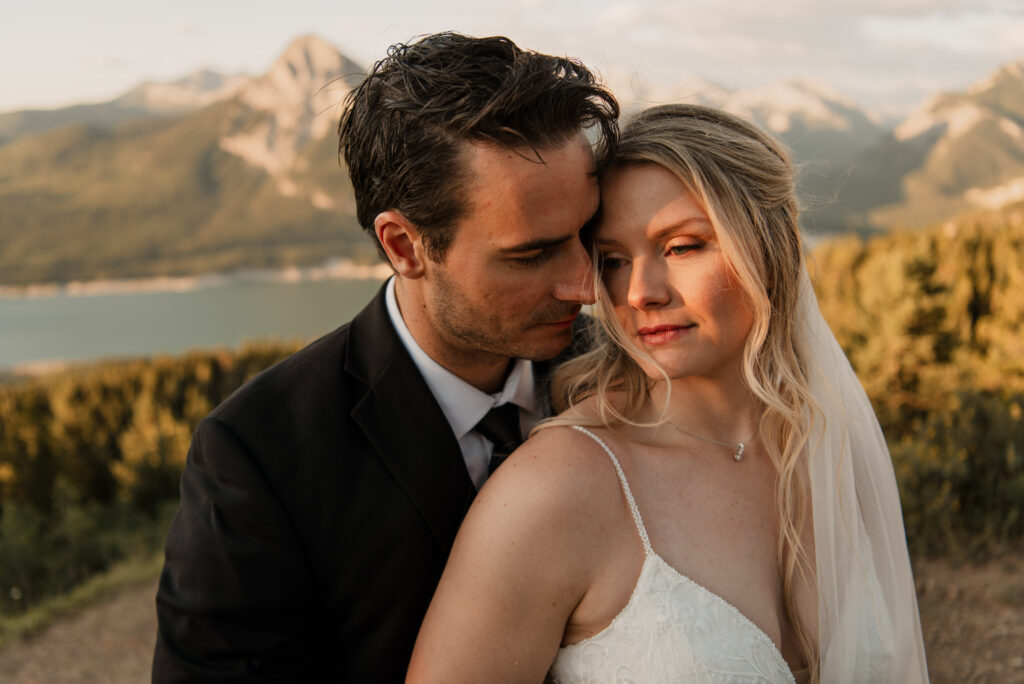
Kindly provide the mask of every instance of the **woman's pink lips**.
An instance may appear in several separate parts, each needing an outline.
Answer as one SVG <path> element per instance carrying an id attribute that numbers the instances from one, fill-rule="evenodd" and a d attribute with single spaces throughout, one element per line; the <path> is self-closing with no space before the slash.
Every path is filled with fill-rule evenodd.
<path id="1" fill-rule="evenodd" d="M 639 338 L 645 345 L 652 346 L 661 345 L 679 338 L 691 329 L 693 325 L 684 326 L 664 325 L 640 328 L 637 332 Z"/>

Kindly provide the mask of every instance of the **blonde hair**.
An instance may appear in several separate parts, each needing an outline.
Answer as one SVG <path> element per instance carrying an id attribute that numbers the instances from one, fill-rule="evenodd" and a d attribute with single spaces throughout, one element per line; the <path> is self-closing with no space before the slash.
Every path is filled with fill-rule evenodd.
<path id="1" fill-rule="evenodd" d="M 781 146 L 757 127 L 725 112 L 695 105 L 666 105 L 645 110 L 624 128 L 610 167 L 654 164 L 676 175 L 702 204 L 714 228 L 721 248 L 736 280 L 753 308 L 753 324 L 744 345 L 742 369 L 747 386 L 764 407 L 757 432 L 778 473 L 776 496 L 781 531 L 777 551 L 787 614 L 796 632 L 812 674 L 812 681 L 817 681 L 817 639 L 798 618 L 794 597 L 797 574 L 810 571 L 801 533 L 809 517 L 805 464 L 811 412 L 818 410 L 811 398 L 795 316 L 803 264 L 792 164 Z M 611 426 L 618 421 L 633 424 L 631 417 L 648 399 L 654 380 L 643 371 L 636 358 L 658 365 L 628 340 L 617 322 L 600 278 L 594 279 L 598 304 L 595 349 L 559 367 L 551 381 L 555 408 L 561 412 L 593 396 L 599 413 L 590 424 Z M 543 423 L 539 428 L 581 423 L 579 412 Z M 616 407 L 610 399 L 611 393 L 625 400 Z"/>

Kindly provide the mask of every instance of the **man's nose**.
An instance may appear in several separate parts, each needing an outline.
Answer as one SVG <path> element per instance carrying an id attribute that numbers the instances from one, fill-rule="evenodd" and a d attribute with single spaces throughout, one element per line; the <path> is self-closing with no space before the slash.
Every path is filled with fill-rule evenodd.
<path id="1" fill-rule="evenodd" d="M 569 247 L 570 251 L 564 273 L 559 276 L 559 280 L 556 285 L 554 295 L 558 299 L 588 305 L 595 303 L 595 291 L 594 271 L 591 254 L 581 241 L 575 239 Z"/>

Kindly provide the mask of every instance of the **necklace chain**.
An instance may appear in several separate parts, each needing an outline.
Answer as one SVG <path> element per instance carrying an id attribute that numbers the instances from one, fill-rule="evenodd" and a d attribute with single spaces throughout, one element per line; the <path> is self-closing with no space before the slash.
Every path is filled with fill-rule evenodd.
<path id="1" fill-rule="evenodd" d="M 743 455 L 747 444 L 751 442 L 756 437 L 757 431 L 756 426 L 754 433 L 748 439 L 735 443 L 724 442 L 701 436 L 688 431 L 680 427 L 666 417 L 663 416 L 665 422 L 671 427 L 681 433 L 696 439 L 731 449 L 735 449 L 733 456 L 734 460 L 738 462 L 742 461 Z"/>

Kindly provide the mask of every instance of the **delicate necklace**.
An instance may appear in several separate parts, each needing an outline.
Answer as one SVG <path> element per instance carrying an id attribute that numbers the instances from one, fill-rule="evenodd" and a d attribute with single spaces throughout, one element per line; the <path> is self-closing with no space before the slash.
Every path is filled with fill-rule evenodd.
<path id="1" fill-rule="evenodd" d="M 735 449 L 733 456 L 734 460 L 738 462 L 742 461 L 746 445 L 754 439 L 757 433 L 757 427 L 751 437 L 743 441 L 736 443 L 731 443 L 723 442 L 698 435 L 688 431 L 680 427 L 667 418 L 663 416 L 664 420 L 669 426 L 682 433 L 696 439 L 731 449 Z"/>

